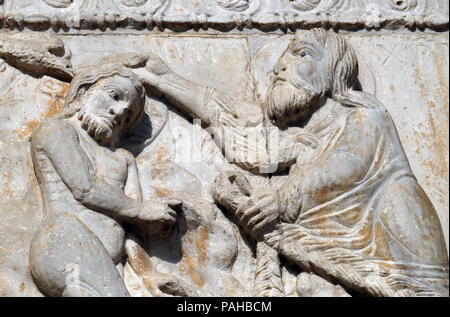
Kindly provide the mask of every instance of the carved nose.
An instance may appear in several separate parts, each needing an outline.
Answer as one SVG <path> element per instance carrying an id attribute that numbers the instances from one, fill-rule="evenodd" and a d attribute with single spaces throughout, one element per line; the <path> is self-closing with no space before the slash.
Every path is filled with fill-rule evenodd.
<path id="1" fill-rule="evenodd" d="M 116 107 L 116 108 L 111 106 L 108 110 L 108 113 L 112 115 L 120 117 L 124 112 L 124 108 L 120 107 Z"/>
<path id="2" fill-rule="evenodd" d="M 108 113 L 112 115 L 115 115 L 116 113 L 116 112 L 113 107 L 111 107 L 108 109 Z"/>
<path id="3" fill-rule="evenodd" d="M 273 71 L 275 75 L 277 75 L 281 72 L 286 70 L 286 66 L 285 63 L 283 63 L 280 59 L 274 66 Z"/>

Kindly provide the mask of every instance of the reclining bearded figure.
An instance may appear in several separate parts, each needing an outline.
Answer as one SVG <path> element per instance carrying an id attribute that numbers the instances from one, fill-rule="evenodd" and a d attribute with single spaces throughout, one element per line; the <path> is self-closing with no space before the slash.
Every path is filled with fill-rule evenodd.
<path id="1" fill-rule="evenodd" d="M 181 203 L 178 199 L 158 198 L 143 202 L 135 158 L 131 153 L 120 147 L 120 142 L 133 127 L 141 121 L 145 102 L 145 88 L 131 70 L 119 64 L 106 64 L 82 69 L 74 78 L 67 94 L 64 108 L 60 114 L 42 123 L 32 134 L 31 150 L 34 167 L 45 205 L 45 215 L 33 238 L 30 250 L 30 267 L 34 280 L 41 291 L 48 296 L 129 296 L 120 273 L 125 251 L 125 233 L 122 223 L 145 224 L 147 230 L 157 233 L 174 224 Z M 76 280 L 71 280 L 76 274 Z"/>
<path id="2" fill-rule="evenodd" d="M 45 215 L 33 238 L 30 250 L 30 267 L 33 278 L 42 293 L 51 296 L 126 296 L 130 295 L 151 296 L 181 296 L 246 294 L 247 287 L 233 273 L 235 261 L 242 253 L 237 228 L 219 214 L 220 210 L 215 205 L 192 192 L 192 175 L 176 164 L 165 162 L 163 169 L 186 175 L 182 200 L 165 197 L 143 201 L 142 186 L 152 186 L 140 180 L 135 157 L 123 147 L 142 150 L 138 143 L 147 123 L 144 107 L 146 97 L 144 87 L 134 74 L 135 67 L 148 57 L 137 53 L 106 56 L 99 65 L 81 69 L 72 81 L 61 113 L 38 126 L 32 135 L 31 150 L 34 167 L 45 205 Z M 198 255 L 205 263 L 191 268 L 190 260 Z M 159 134 L 151 129 L 151 136 L 146 134 L 145 145 Z M 133 283 L 142 283 L 145 290 L 135 291 Z M 149 255 L 150 250 L 156 258 L 161 251 L 165 255 L 156 260 Z M 158 262 L 163 263 L 165 273 L 158 272 Z M 200 249 L 196 237 L 203 238 Z M 190 267 L 189 275 L 185 274 L 185 265 Z M 140 173 L 152 172 L 143 168 Z M 158 250 L 151 248 L 156 243 Z M 172 258 L 165 262 L 167 256 Z"/>
<path id="3" fill-rule="evenodd" d="M 251 187 L 249 180 L 258 176 L 245 172 L 220 174 L 211 190 L 216 201 L 234 215 L 235 219 L 261 246 L 260 255 L 270 254 L 275 265 L 267 265 L 256 272 L 255 283 L 261 281 L 260 294 L 284 294 L 280 270 L 274 267 L 278 266 L 280 257 L 298 266 L 302 272 L 297 279 L 297 295 L 308 295 L 305 285 L 305 274 L 313 279 L 318 276 L 344 288 L 351 293 L 378 296 L 448 296 L 448 258 L 441 225 L 432 204 L 412 173 L 391 116 L 374 96 L 355 89 L 358 73 L 358 61 L 352 48 L 343 37 L 332 31 L 316 29 L 297 32 L 289 46 L 274 67 L 275 79 L 269 91 L 266 104 L 261 107 L 255 103 L 238 100 L 216 90 L 196 84 L 176 74 L 156 56 L 151 57 L 145 69 L 137 72 L 145 84 L 194 118 L 199 118 L 222 144 L 227 142 L 225 134 L 238 141 L 249 127 L 265 140 L 266 153 L 258 153 L 256 163 L 243 160 L 235 162 L 241 167 L 256 174 L 262 171 L 266 178 L 265 186 Z M 236 157 L 243 158 L 251 145 L 237 142 Z M 271 143 L 269 136 L 275 128 L 280 137 L 277 143 Z M 270 288 L 278 288 L 275 293 L 270 293 Z M 280 174 L 287 167 L 288 175 Z M 271 272 L 263 272 L 269 266 Z"/>

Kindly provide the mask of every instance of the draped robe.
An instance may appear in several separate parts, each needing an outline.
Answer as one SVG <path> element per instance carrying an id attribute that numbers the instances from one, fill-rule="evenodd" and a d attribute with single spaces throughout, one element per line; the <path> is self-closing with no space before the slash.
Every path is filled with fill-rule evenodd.
<path id="1" fill-rule="evenodd" d="M 379 104 L 373 108 L 335 106 L 339 111 L 304 128 L 317 136 L 320 145 L 308 155 L 299 158 L 277 191 L 282 219 L 280 246 L 280 252 L 305 270 L 316 273 L 357 291 L 376 296 L 448 296 L 448 260 L 444 237 L 438 217 L 430 201 L 412 173 L 392 119 L 384 107 Z"/>
<path id="2" fill-rule="evenodd" d="M 386 109 L 371 95 L 354 91 L 347 92 L 353 101 L 348 100 L 346 105 L 330 99 L 329 105 L 321 108 L 322 118 L 316 120 L 312 118 L 303 129 L 293 128 L 294 133 L 281 133 L 277 144 L 270 143 L 267 136 L 277 127 L 264 125 L 260 110 L 247 106 L 235 107 L 236 101 L 212 89 L 204 103 L 211 116 L 211 128 L 222 143 L 234 148 L 234 163 L 247 170 L 254 171 L 263 166 L 269 166 L 272 171 L 275 156 L 279 167 L 296 160 L 288 175 L 266 178 L 259 190 L 263 194 L 274 192 L 280 207 L 280 231 L 276 232 L 273 247 L 304 270 L 320 275 L 349 289 L 375 296 L 448 296 L 448 259 L 444 237 L 438 216 L 425 192 L 418 183 L 411 170 L 393 121 Z M 314 149 L 296 141 L 304 134 L 315 137 L 319 145 Z M 248 116 L 242 115 L 249 110 L 253 115 Z"/>

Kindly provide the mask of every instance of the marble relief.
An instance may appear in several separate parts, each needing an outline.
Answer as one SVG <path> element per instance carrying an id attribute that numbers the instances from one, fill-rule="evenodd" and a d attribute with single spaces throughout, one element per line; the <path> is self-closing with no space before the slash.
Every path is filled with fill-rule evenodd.
<path id="1" fill-rule="evenodd" d="M 389 1 L 270 1 L 266 0 L 194 1 L 62 0 L 20 1 L 16 6 L 7 0 L 1 2 L 0 55 L 0 192 L 6 201 L 0 209 L 0 296 L 150 296 L 255 296 L 259 297 L 368 296 L 448 296 L 448 132 L 440 128 L 448 114 L 448 6 L 439 0 Z M 66 20 L 76 8 L 79 20 Z M 90 7 L 105 10 L 92 17 Z M 427 28 L 418 36 L 414 28 Z"/>

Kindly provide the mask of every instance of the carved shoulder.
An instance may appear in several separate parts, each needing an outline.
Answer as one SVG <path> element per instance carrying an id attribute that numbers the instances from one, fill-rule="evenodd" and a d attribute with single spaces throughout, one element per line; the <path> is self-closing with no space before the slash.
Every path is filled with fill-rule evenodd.
<path id="1" fill-rule="evenodd" d="M 69 145 L 74 142 L 78 142 L 78 135 L 74 127 L 69 123 L 63 120 L 59 119 L 51 119 L 45 121 L 38 126 L 34 131 L 31 137 L 31 148 L 33 152 L 37 150 L 47 152 L 47 153 L 52 152 L 56 149 L 60 149 L 64 147 L 64 145 Z"/>
<path id="2" fill-rule="evenodd" d="M 383 125 L 384 121 L 387 120 L 383 116 L 379 109 L 365 108 L 356 108 L 348 113 L 346 120 L 349 125 L 348 127 L 351 129 L 354 129 L 354 131 L 359 131 L 361 132 L 371 130 Z"/>

